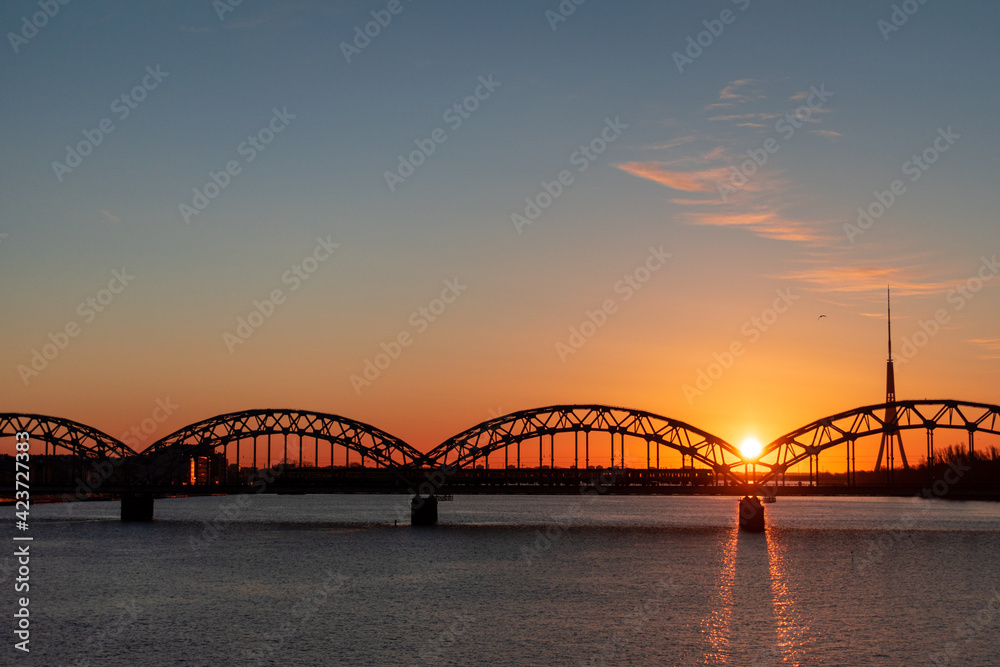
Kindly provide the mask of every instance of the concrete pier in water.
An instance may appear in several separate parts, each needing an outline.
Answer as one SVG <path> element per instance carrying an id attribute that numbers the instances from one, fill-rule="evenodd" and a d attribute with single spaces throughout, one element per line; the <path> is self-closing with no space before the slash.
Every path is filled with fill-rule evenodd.
<path id="1" fill-rule="evenodd" d="M 418 493 L 411 501 L 411 525 L 436 525 L 438 520 L 438 499 L 433 494 L 423 499 Z"/>
<path id="2" fill-rule="evenodd" d="M 154 500 L 152 494 L 128 494 L 122 496 L 121 503 L 121 521 L 152 521 L 154 513 Z"/>
<path id="3" fill-rule="evenodd" d="M 765 521 L 764 508 L 759 498 L 755 495 L 753 496 L 743 496 L 739 502 L 739 528 L 748 532 L 763 532 L 765 529 Z"/>

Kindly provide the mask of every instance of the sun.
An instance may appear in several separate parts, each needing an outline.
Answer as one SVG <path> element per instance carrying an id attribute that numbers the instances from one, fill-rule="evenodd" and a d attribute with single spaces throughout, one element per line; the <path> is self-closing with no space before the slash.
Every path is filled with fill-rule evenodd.
<path id="1" fill-rule="evenodd" d="M 755 437 L 747 437 L 742 442 L 739 448 L 742 455 L 745 460 L 753 460 L 760 456 L 762 449 L 760 442 Z"/>

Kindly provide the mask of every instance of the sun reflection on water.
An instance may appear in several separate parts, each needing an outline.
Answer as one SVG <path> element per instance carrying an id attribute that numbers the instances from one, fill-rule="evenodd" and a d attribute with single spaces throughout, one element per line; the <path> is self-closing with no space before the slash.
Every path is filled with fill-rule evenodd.
<path id="1" fill-rule="evenodd" d="M 807 665 L 809 656 L 808 647 L 814 640 L 810 635 L 809 623 L 802 613 L 790 583 L 790 568 L 782 533 L 768 526 L 765 534 L 743 534 L 735 527 L 722 538 L 721 555 L 710 613 L 701 620 L 701 631 L 707 645 L 701 663 L 705 665 L 739 665 L 749 667 L 769 667 L 777 665 Z"/>
<path id="2" fill-rule="evenodd" d="M 733 596 L 733 587 L 735 582 L 738 529 L 734 527 L 730 532 L 723 549 L 722 567 L 717 581 L 716 596 L 711 615 L 702 620 L 702 632 L 707 634 L 711 649 L 706 655 L 704 665 L 727 665 L 730 652 L 730 630 L 732 618 Z"/>
<path id="3" fill-rule="evenodd" d="M 787 572 L 788 567 L 785 555 L 785 547 L 774 528 L 768 527 L 766 531 L 767 554 L 772 594 L 772 604 L 776 635 L 777 647 L 784 664 L 797 666 L 805 664 L 806 646 L 809 642 L 808 633 L 809 628 L 798 609 L 793 595 L 789 588 Z"/>

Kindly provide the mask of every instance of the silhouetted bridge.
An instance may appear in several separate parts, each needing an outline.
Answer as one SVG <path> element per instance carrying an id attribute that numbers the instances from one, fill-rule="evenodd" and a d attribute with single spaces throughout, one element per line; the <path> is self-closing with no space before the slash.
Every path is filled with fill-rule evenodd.
<path id="1" fill-rule="evenodd" d="M 645 411 L 601 405 L 559 405 L 520 411 L 482 422 L 423 453 L 401 439 L 371 425 L 336 415 L 296 410 L 252 410 L 220 415 L 179 429 L 137 453 L 109 434 L 70 420 L 35 414 L 0 414 L 0 453 L 10 459 L 0 470 L 5 499 L 14 497 L 14 443 L 17 433 L 26 433 L 30 441 L 31 496 L 48 495 L 67 501 L 99 497 L 122 497 L 124 519 L 132 515 L 127 506 L 138 502 L 136 518 L 151 517 L 153 496 L 257 492 L 288 493 L 374 492 L 422 494 L 445 493 L 577 493 L 595 485 L 615 493 L 742 493 L 768 485 L 772 492 L 788 482 L 789 473 L 808 466 L 807 488 L 819 484 L 819 456 L 843 456 L 847 473 L 841 484 L 848 489 L 857 487 L 856 447 L 858 440 L 896 438 L 909 431 L 923 432 L 927 461 L 934 461 L 934 440 L 937 430 L 964 431 L 969 453 L 974 451 L 977 435 L 1000 435 L 1000 406 L 952 400 L 895 401 L 894 417 L 887 421 L 889 403 L 865 406 L 820 419 L 773 440 L 756 459 L 745 459 L 738 448 L 719 437 L 684 422 Z M 793 473 L 793 481 L 801 485 L 804 473 Z"/>

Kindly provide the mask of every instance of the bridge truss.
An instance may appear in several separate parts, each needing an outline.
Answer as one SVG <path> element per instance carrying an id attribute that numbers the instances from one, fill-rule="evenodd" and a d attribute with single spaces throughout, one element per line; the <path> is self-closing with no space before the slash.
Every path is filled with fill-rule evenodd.
<path id="1" fill-rule="evenodd" d="M 297 410 L 251 410 L 219 415 L 185 427 L 157 441 L 139 455 L 117 439 L 93 427 L 65 419 L 35 414 L 0 413 L 0 441 L 11 440 L 0 453 L 13 453 L 13 439 L 17 432 L 27 432 L 32 440 L 32 461 L 45 462 L 38 470 L 41 481 L 57 485 L 73 483 L 89 467 L 107 461 L 99 470 L 113 470 L 111 482 L 129 484 L 138 478 L 147 483 L 176 483 L 192 470 L 195 458 L 219 463 L 209 483 L 228 483 L 232 473 L 242 485 L 241 470 L 258 470 L 282 462 L 294 464 L 297 444 L 299 468 L 311 442 L 316 476 L 348 469 L 381 469 L 385 475 L 412 480 L 420 469 L 433 468 L 473 471 L 480 469 L 589 469 L 597 461 L 617 469 L 626 468 L 626 440 L 630 469 L 642 471 L 641 450 L 645 449 L 645 470 L 661 470 L 661 461 L 675 461 L 679 452 L 682 470 L 711 470 L 717 481 L 744 483 L 746 464 L 754 465 L 760 485 L 774 484 L 789 470 L 807 461 L 819 472 L 819 454 L 844 444 L 849 484 L 856 482 L 856 441 L 867 438 L 923 430 L 926 441 L 926 459 L 933 463 L 935 433 L 940 429 L 966 432 L 969 453 L 974 453 L 977 434 L 1000 437 L 1000 406 L 955 400 L 904 400 L 861 407 L 819 419 L 771 441 L 755 461 L 745 461 L 737 449 L 723 439 L 683 422 L 640 410 L 602 405 L 558 405 L 525 410 L 488 420 L 450 438 L 426 454 L 376 427 L 337 415 Z M 556 466 L 556 436 L 560 437 L 560 466 Z M 327 467 L 321 468 L 321 451 L 328 452 Z M 565 454 L 572 446 L 572 459 Z"/>
<path id="2" fill-rule="evenodd" d="M 351 466 L 351 452 L 359 456 L 354 464 L 365 467 L 367 461 L 372 467 L 393 469 L 411 467 L 422 461 L 423 455 L 401 439 L 370 425 L 336 415 L 296 410 L 251 410 L 219 415 L 185 427 L 155 442 L 139 455 L 139 463 L 149 481 L 174 480 L 185 473 L 191 459 L 221 453 L 228 460 L 242 461 L 240 448 L 243 444 L 252 451 L 252 468 L 270 467 L 276 463 L 295 463 L 288 456 L 289 437 L 294 436 L 298 443 L 299 461 L 301 465 L 305 439 L 314 440 L 314 462 L 320 461 L 320 442 L 329 447 L 329 461 L 332 469 L 335 459 L 335 446 L 343 449 L 343 467 Z M 277 449 L 272 451 L 272 436 L 278 436 L 283 454 L 279 455 Z M 258 444 L 258 438 L 266 438 L 266 449 Z"/>
<path id="3" fill-rule="evenodd" d="M 113 475 L 115 479 L 124 479 L 120 467 L 134 455 L 134 451 L 117 439 L 95 428 L 67 419 L 36 414 L 4 413 L 0 415 L 0 441 L 10 437 L 10 445 L 2 448 L 1 453 L 13 455 L 15 451 L 14 443 L 16 434 L 24 432 L 28 434 L 30 443 L 31 483 L 36 484 L 71 486 L 83 479 L 106 478 Z M 13 489 L 13 466 L 5 466 L 0 475 L 5 487 L 9 480 Z"/>
<path id="4" fill-rule="evenodd" d="M 905 400 L 860 407 L 817 420 L 777 438 L 765 447 L 756 464 L 764 467 L 766 471 L 759 480 L 763 484 L 774 483 L 777 477 L 801 462 L 815 458 L 818 472 L 818 457 L 821 452 L 843 444 L 847 445 L 846 457 L 849 480 L 856 473 L 855 456 L 856 440 L 870 436 L 895 435 L 902 431 L 925 430 L 927 462 L 934 462 L 934 434 L 937 429 L 964 430 L 968 435 L 968 453 L 974 453 L 975 433 L 1000 435 L 1000 406 L 954 400 Z"/>
<path id="5" fill-rule="evenodd" d="M 521 411 L 488 420 L 450 438 L 425 455 L 425 464 L 434 467 L 467 468 L 482 465 L 488 468 L 498 452 L 503 452 L 503 468 L 521 467 L 521 448 L 533 440 L 538 439 L 537 459 L 531 452 L 531 461 L 537 461 L 539 468 L 546 467 L 545 439 L 548 439 L 548 467 L 555 467 L 555 435 L 560 434 L 574 434 L 573 467 L 590 467 L 591 433 L 605 433 L 610 435 L 610 456 L 601 460 L 610 460 L 612 467 L 625 467 L 625 437 L 631 437 L 645 442 L 646 469 L 659 468 L 661 448 L 668 448 L 681 454 L 682 467 L 697 462 L 709 468 L 717 475 L 735 477 L 731 471 L 743 463 L 737 449 L 724 440 L 683 422 L 644 411 L 601 405 L 558 405 Z"/>
<path id="6" fill-rule="evenodd" d="M 134 451 L 117 439 L 95 428 L 67 419 L 36 414 L 6 413 L 0 415 L 0 437 L 13 437 L 20 432 L 27 432 L 31 440 L 44 442 L 45 450 L 40 453 L 35 446 L 31 449 L 38 454 L 51 455 L 64 454 L 86 459 L 100 460 L 117 459 L 124 459 L 134 455 Z"/>

